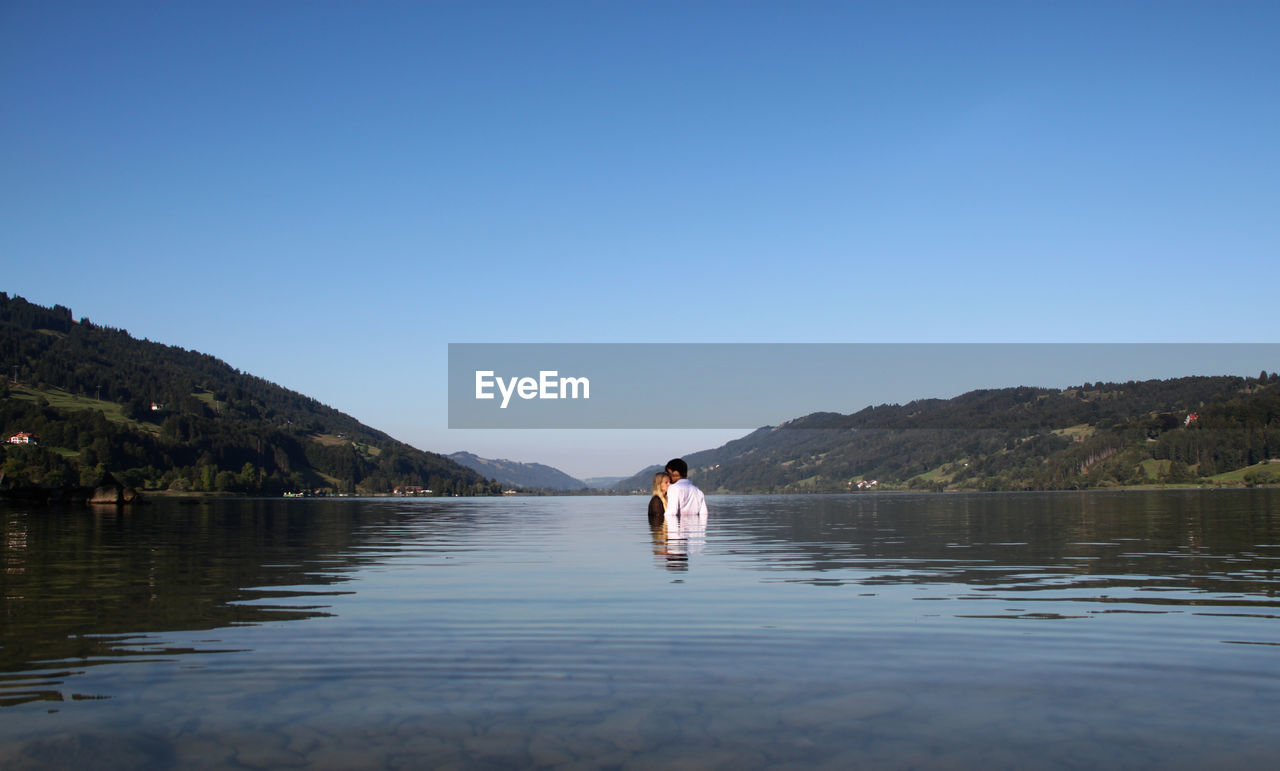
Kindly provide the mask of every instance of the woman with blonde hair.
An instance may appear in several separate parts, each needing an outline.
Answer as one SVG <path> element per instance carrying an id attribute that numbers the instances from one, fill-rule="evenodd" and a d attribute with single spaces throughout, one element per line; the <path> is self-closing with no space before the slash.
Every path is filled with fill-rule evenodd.
<path id="1" fill-rule="evenodd" d="M 663 470 L 654 475 L 652 487 L 653 494 L 650 500 L 648 508 L 648 517 L 651 527 L 658 527 L 663 524 L 667 500 L 667 490 L 671 482 L 670 476 Z"/>

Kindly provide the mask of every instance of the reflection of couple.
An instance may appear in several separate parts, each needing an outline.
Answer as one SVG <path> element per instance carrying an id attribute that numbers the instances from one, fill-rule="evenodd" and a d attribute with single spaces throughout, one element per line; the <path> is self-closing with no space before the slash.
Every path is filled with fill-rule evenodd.
<path id="1" fill-rule="evenodd" d="M 704 494 L 687 479 L 688 473 L 687 463 L 678 458 L 668 462 L 665 471 L 655 474 L 653 485 L 653 496 L 650 500 L 648 514 L 651 526 L 665 525 L 667 541 L 684 540 L 704 534 L 708 515 Z"/>

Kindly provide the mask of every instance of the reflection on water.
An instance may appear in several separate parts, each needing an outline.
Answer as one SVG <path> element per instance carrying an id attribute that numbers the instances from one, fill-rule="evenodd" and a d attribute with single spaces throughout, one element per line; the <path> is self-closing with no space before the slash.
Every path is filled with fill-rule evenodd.
<path id="1" fill-rule="evenodd" d="M 3 590 L 0 605 L 4 626 L 0 672 L 44 671 L 41 675 L 9 675 L 0 679 L 0 706 L 36 699 L 54 701 L 85 698 L 60 688 L 68 672 L 47 672 L 51 664 L 83 668 L 126 658 L 136 662 L 181 654 L 227 652 L 223 648 L 175 647 L 156 642 L 155 633 L 179 630 L 201 630 L 325 615 L 320 599 L 337 593 L 325 587 L 343 582 L 356 563 L 350 558 L 333 560 L 352 541 L 352 522 L 339 518 L 317 523 L 304 511 L 274 502 L 257 501 L 228 504 L 209 503 L 138 510 L 37 508 L 4 510 Z"/>
<path id="2" fill-rule="evenodd" d="M 673 548 L 669 539 L 665 522 L 659 521 L 650 525 L 654 555 L 659 558 L 668 569 L 674 572 L 680 572 L 688 569 L 688 554 L 683 548 Z"/>
<path id="3" fill-rule="evenodd" d="M 676 573 L 687 569 L 690 555 L 701 553 L 706 546 L 706 532 L 707 520 L 705 516 L 688 517 L 676 523 L 663 521 L 649 522 L 654 544 L 654 555 L 663 558 L 665 566 Z"/>
<path id="4" fill-rule="evenodd" d="M 1077 495 L 900 496 L 864 496 L 854 500 L 812 497 L 793 503 L 784 498 L 772 499 L 773 506 L 756 507 L 750 499 L 737 498 L 725 504 L 735 517 L 735 536 L 748 542 L 749 567 L 786 574 L 780 580 L 828 584 L 912 584 L 963 587 L 980 593 L 1009 593 L 1022 601 L 1069 600 L 1075 602 L 1137 603 L 1191 607 L 1200 605 L 1275 606 L 1280 540 L 1272 496 L 1198 491 L 1147 495 L 1124 493 Z M 762 543 L 774 552 L 768 560 L 759 560 Z"/>
<path id="5" fill-rule="evenodd" d="M 1270 725 L 1280 706 L 1280 616 L 1276 571 L 1280 553 L 1280 496 L 1274 490 L 1141 493 L 711 497 L 711 520 L 694 544 L 648 525 L 643 498 L 163 503 L 124 514 L 51 509 L 0 509 L 4 549 L 0 575 L 0 766 L 303 767 L 647 767 L 682 764 L 695 767 L 1239 767 L 1269 765 L 1280 752 Z"/>

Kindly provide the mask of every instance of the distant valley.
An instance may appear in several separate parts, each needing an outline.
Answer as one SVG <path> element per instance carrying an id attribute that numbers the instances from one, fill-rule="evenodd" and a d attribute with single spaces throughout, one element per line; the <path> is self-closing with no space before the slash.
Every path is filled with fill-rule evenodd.
<path id="1" fill-rule="evenodd" d="M 527 463 L 501 459 L 486 459 L 469 452 L 462 451 L 450 454 L 448 458 L 508 487 L 557 491 L 577 491 L 590 486 L 584 481 L 573 477 L 555 468 L 537 463 Z"/>
<path id="2" fill-rule="evenodd" d="M 583 480 L 586 484 L 588 488 L 595 489 L 611 489 L 613 486 L 627 478 L 623 476 L 607 476 L 603 477 L 590 477 Z"/>

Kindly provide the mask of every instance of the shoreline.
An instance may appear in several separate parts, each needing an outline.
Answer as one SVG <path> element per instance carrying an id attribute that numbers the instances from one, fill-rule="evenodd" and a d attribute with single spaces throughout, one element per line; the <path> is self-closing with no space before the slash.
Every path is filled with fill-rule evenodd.
<path id="1" fill-rule="evenodd" d="M 582 493 L 567 491 L 478 496 L 399 496 L 389 493 L 357 495 L 288 497 L 284 496 L 258 496 L 234 492 L 140 491 L 137 500 L 118 503 L 93 503 L 82 496 L 53 488 L 18 488 L 0 492 L 0 505 L 74 506 L 98 509 L 109 507 L 120 509 L 157 502 L 177 503 L 187 505 L 220 501 L 366 500 L 377 499 L 414 500 L 468 498 L 535 498 L 584 497 Z M 1185 491 L 1231 491 L 1280 489 L 1280 484 L 1197 484 L 1124 486 L 1068 489 L 1030 489 L 982 490 L 978 489 L 918 490 L 888 488 L 875 491 L 806 491 L 760 492 L 706 491 L 707 496 L 843 496 L 1013 494 L 1056 493 L 1107 493 Z M 631 497 L 647 497 L 647 492 L 614 492 L 596 494 L 600 497 L 626 496 Z"/>

